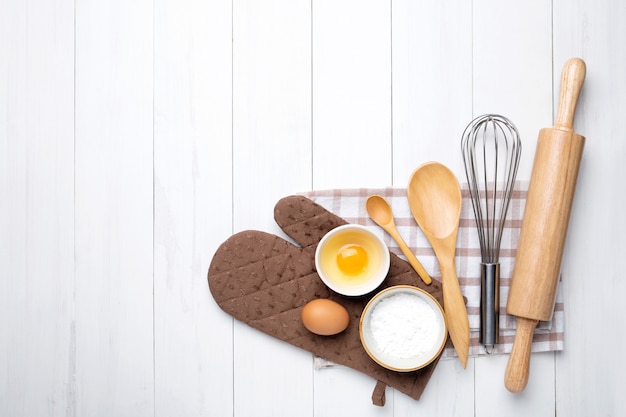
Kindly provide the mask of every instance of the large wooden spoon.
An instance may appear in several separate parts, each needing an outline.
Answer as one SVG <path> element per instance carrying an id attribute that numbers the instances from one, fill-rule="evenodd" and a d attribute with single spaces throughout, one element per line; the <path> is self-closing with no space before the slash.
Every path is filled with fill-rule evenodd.
<path id="1" fill-rule="evenodd" d="M 422 265 L 407 245 L 399 233 L 395 223 L 392 210 L 386 199 L 379 195 L 371 195 L 366 202 L 366 208 L 370 218 L 391 236 L 396 242 L 409 263 L 414 269 L 426 285 L 430 285 L 432 282 L 431 278 Z"/>
<path id="2" fill-rule="evenodd" d="M 461 363 L 465 369 L 468 358 L 470 333 L 468 316 L 458 280 L 455 261 L 456 243 L 462 203 L 460 185 L 455 175 L 445 166 L 436 162 L 429 162 L 417 168 L 411 176 L 407 190 L 408 201 L 412 214 L 433 248 L 441 269 L 444 308 L 449 334 Z"/>

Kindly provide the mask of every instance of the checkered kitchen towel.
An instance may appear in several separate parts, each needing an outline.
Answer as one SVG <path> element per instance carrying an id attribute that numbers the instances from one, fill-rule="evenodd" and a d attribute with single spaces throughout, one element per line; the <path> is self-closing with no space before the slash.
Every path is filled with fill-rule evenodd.
<path id="1" fill-rule="evenodd" d="M 393 209 L 395 220 L 399 233 L 433 279 L 440 280 L 440 272 L 438 263 L 430 244 L 417 225 L 411 213 L 406 196 L 406 188 L 388 188 L 379 189 L 342 189 L 313 191 L 302 194 L 349 222 L 367 226 L 384 239 L 392 252 L 405 259 L 394 240 L 368 217 L 365 205 L 368 196 L 378 194 L 386 198 Z M 484 347 L 479 344 L 480 268 L 481 260 L 479 240 L 467 184 L 461 183 L 463 198 L 456 256 L 457 271 L 462 291 L 468 300 L 467 305 L 471 332 L 470 347 L 470 356 L 486 354 Z M 518 181 L 514 190 L 501 243 L 500 262 L 500 341 L 493 353 L 507 353 L 511 351 L 515 333 L 515 317 L 506 314 L 506 303 L 528 186 L 528 181 Z M 559 284 L 553 318 L 548 322 L 540 322 L 535 331 L 532 347 L 533 352 L 562 350 L 564 329 L 562 292 Z M 446 348 L 443 357 L 455 356 L 454 348 Z"/>

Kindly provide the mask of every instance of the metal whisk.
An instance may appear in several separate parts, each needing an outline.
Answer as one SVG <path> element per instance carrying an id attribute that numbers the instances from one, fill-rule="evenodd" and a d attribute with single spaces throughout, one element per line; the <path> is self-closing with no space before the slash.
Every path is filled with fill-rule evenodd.
<path id="1" fill-rule="evenodd" d="M 463 133 L 461 144 L 464 163 L 481 249 L 481 299 L 480 314 L 481 320 L 480 343 L 484 345 L 487 353 L 491 353 L 498 342 L 499 334 L 499 301 L 500 269 L 499 260 L 500 248 L 505 221 L 515 181 L 521 153 L 521 144 L 518 131 L 512 122 L 503 116 L 492 114 L 487 114 L 476 118 L 467 126 Z"/>

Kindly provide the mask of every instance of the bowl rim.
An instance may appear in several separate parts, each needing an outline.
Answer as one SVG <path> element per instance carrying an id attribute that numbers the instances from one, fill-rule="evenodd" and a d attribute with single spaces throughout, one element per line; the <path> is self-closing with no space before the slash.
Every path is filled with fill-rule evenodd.
<path id="1" fill-rule="evenodd" d="M 359 322 L 359 336 L 364 349 L 370 358 L 383 367 L 390 370 L 400 372 L 409 372 L 421 369 L 431 364 L 442 352 L 446 344 L 448 336 L 448 330 L 446 316 L 442 306 L 434 296 L 425 290 L 413 285 L 404 284 L 400 284 L 383 289 L 371 298 L 363 309 Z M 439 347 L 433 355 L 428 360 L 419 363 L 415 366 L 405 368 L 393 366 L 386 363 L 375 354 L 365 341 L 363 325 L 367 317 L 371 312 L 373 306 L 382 299 L 393 294 L 392 293 L 407 292 L 421 295 L 431 300 L 433 304 L 437 307 L 437 312 L 441 315 L 443 327 L 443 337 Z"/>
<path id="2" fill-rule="evenodd" d="M 328 231 L 320 240 L 316 247 L 314 257 L 316 272 L 324 284 L 333 291 L 344 296 L 353 297 L 363 296 L 371 293 L 378 288 L 382 284 L 389 274 L 390 264 L 391 260 L 389 248 L 382 238 L 366 226 L 359 224 L 347 223 L 336 227 Z M 329 239 L 338 234 L 350 230 L 358 230 L 370 237 L 381 249 L 381 271 L 380 275 L 374 277 L 365 284 L 355 287 L 351 290 L 344 287 L 337 286 L 335 282 L 328 278 L 322 269 L 320 260 L 321 252 L 324 246 Z"/>

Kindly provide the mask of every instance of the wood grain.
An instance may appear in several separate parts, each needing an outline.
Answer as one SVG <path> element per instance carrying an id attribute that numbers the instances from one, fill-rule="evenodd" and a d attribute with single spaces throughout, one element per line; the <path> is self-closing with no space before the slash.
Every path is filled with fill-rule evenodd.
<path id="1" fill-rule="evenodd" d="M 77 415 L 129 414 L 145 415 L 154 413 L 153 294 L 153 53 L 152 1 L 131 2 L 113 1 L 104 3 L 80 3 L 76 4 L 75 118 L 75 221 L 74 225 L 76 285 L 74 291 L 76 346 L 76 377 L 75 407 Z"/>
<path id="2" fill-rule="evenodd" d="M 232 165 L 233 185 L 232 207 L 233 232 L 254 228 L 274 232 L 280 230 L 273 220 L 273 208 L 277 201 L 294 190 L 311 189 L 311 4 L 300 1 L 287 2 L 276 0 L 265 2 L 235 0 L 233 4 L 233 81 L 232 102 L 233 108 Z M 310 355 L 286 345 L 270 337 L 259 337 L 258 332 L 236 321 L 233 328 L 233 396 L 245 401 L 235 400 L 235 410 L 242 415 L 286 415 L 293 409 L 311 410 L 313 401 L 312 361 Z"/>
<path id="3" fill-rule="evenodd" d="M 0 373 L 0 416 L 63 415 L 75 411 L 76 378 L 75 287 L 74 191 L 73 32 L 73 5 L 68 2 L 44 2 L 28 7 L 22 3 L 0 2 Z"/>
<path id="4" fill-rule="evenodd" d="M 313 2 L 312 7 L 312 182 L 312 189 L 357 186 L 365 183 L 382 185 L 390 183 L 392 174 L 391 81 L 391 2 L 349 0 L 340 2 Z M 381 410 L 371 406 L 371 395 L 375 385 L 361 374 L 335 367 L 316 370 L 313 376 L 314 392 L 326 393 L 313 399 L 313 410 L 321 415 L 339 413 L 365 416 L 376 416 Z M 393 407 L 395 396 L 387 394 L 385 409 Z M 367 397 L 368 405 L 360 400 Z M 342 392 L 332 396 L 331 392 Z"/>
<path id="5" fill-rule="evenodd" d="M 157 116 L 154 131 L 154 354 L 155 411 L 163 415 L 210 415 L 217 409 L 221 415 L 232 415 L 234 405 L 232 320 L 221 313 L 219 309 L 205 289 L 205 283 L 199 277 L 219 244 L 232 233 L 232 24 L 232 6 L 230 1 L 191 1 L 163 0 L 154 2 L 155 49 L 154 70 L 154 112 Z M 215 383 L 218 374 L 221 382 Z M 212 388 L 199 389 L 191 386 Z"/>
<path id="6" fill-rule="evenodd" d="M 80 2 L 31 0 L 0 2 L 0 335 L 0 414 L 13 416 L 132 415 L 305 415 L 554 416 L 618 415 L 626 406 L 621 390 L 625 365 L 606 352 L 625 343 L 619 320 L 626 286 L 619 261 L 626 252 L 624 202 L 619 179 L 626 177 L 624 130 L 626 105 L 625 4 L 617 0 L 529 1 L 511 4 L 490 0 L 436 2 L 390 1 L 341 2 L 216 0 Z M 523 392 L 512 396 L 501 382 L 508 356 L 469 358 L 465 371 L 458 361 L 442 360 L 419 402 L 388 391 L 385 409 L 371 407 L 372 384 L 347 368 L 317 366 L 313 359 L 234 326 L 213 302 L 204 285 L 204 271 L 217 244 L 233 231 L 251 227 L 276 232 L 270 209 L 284 195 L 313 188 L 402 185 L 416 166 L 431 159 L 445 163 L 462 178 L 463 169 L 458 145 L 462 128 L 476 115 L 497 110 L 514 120 L 525 144 L 518 179 L 529 178 L 538 129 L 551 124 L 556 116 L 562 63 L 574 55 L 585 59 L 589 69 L 576 114 L 577 129 L 587 137 L 561 265 L 566 327 L 564 352 L 531 355 L 529 383 Z M 260 345 L 261 355 L 249 355 L 251 345 Z"/>
<path id="7" fill-rule="evenodd" d="M 507 312 L 516 316 L 546 321 L 552 316 L 562 257 L 580 162 L 584 145 L 584 137 L 570 132 L 553 129 L 542 129 L 538 141 L 534 167 L 529 189 L 513 275 L 507 305 Z"/>
<path id="8" fill-rule="evenodd" d="M 349 0 L 336 3 L 330 2 L 317 2 L 312 5 L 312 79 L 313 189 L 360 187 L 364 183 L 383 186 L 391 181 L 391 97 L 391 39 L 390 2 Z"/>
<path id="9" fill-rule="evenodd" d="M 615 191 L 618 186 L 611 178 L 624 178 L 624 150 L 623 133 L 626 128 L 626 119 L 617 115 L 625 112 L 626 78 L 615 75 L 626 71 L 626 58 L 619 46 L 626 35 L 626 27 L 610 22 L 626 19 L 626 6 L 616 1 L 591 2 L 578 0 L 573 2 L 557 0 L 554 4 L 554 61 L 562 63 L 573 56 L 582 57 L 587 64 L 587 76 L 576 114 L 576 130 L 587 138 L 568 233 L 568 237 L 562 261 L 562 288 L 567 301 L 572 300 L 582 308 L 566 308 L 564 314 L 568 329 L 565 338 L 566 350 L 556 357 L 556 415 L 591 415 L 603 408 L 609 414 L 617 414 L 626 407 L 626 397 L 620 394 L 620 383 L 610 383 L 614 376 L 626 372 L 626 367 L 612 355 L 596 355 L 593 361 L 589 359 L 590 346 L 621 346 L 625 340 L 619 317 L 623 317 L 623 305 L 618 295 L 626 292 L 626 281 L 622 279 L 624 244 L 621 238 L 626 227 L 626 220 L 623 216 L 624 193 Z M 591 289 L 589 277 L 597 277 L 602 284 L 596 289 Z M 557 86 L 561 75 L 555 72 L 554 82 Z M 558 98 L 559 90 L 555 89 L 555 102 Z M 585 22 L 573 26 L 570 22 Z M 602 341 L 596 345 L 592 340 Z M 600 375 L 609 375 L 607 380 Z M 587 393 L 581 398 L 580 392 Z"/>

